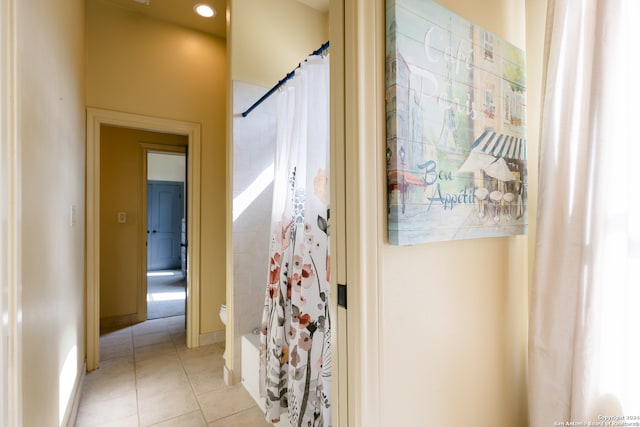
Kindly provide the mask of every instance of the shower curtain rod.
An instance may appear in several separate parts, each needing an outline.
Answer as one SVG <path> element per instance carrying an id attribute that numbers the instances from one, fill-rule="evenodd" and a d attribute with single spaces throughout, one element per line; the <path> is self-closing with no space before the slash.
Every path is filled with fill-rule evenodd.
<path id="1" fill-rule="evenodd" d="M 264 95 L 250 107 L 242 113 L 242 117 L 246 117 L 249 113 L 264 101 L 295 75 L 295 71 L 300 68 L 300 64 L 296 68 L 289 73 L 272 88 Z M 329 48 L 329 41 L 326 41 L 321 47 L 310 54 L 309 56 L 313 56 L 320 55 Z"/>

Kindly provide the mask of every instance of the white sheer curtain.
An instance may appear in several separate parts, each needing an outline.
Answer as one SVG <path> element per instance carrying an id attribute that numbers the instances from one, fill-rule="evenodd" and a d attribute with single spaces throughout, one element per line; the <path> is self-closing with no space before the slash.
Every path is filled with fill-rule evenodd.
<path id="1" fill-rule="evenodd" d="M 639 425 L 640 403 L 640 192 L 640 107 L 640 68 L 638 63 L 640 35 L 640 3 L 636 0 L 549 0 L 546 45 L 546 69 L 540 153 L 539 207 L 537 225 L 535 278 L 532 290 L 530 331 L 530 418 L 532 427 L 546 427 L 568 422 L 609 421 L 629 423 L 608 425 Z"/>
<path id="2" fill-rule="evenodd" d="M 312 56 L 297 70 L 294 79 L 278 94 L 277 131 L 269 272 L 266 290 L 261 339 L 261 374 L 264 387 L 267 422 L 279 422 L 281 411 L 287 410 L 291 426 L 326 427 L 331 425 L 330 390 L 331 363 L 329 301 L 329 256 L 328 252 L 329 220 L 329 162 L 329 57 Z"/>

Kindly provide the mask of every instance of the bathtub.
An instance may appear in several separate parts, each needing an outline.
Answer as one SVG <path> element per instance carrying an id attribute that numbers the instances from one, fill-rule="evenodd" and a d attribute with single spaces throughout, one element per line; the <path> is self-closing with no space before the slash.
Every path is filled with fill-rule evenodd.
<path id="1" fill-rule="evenodd" d="M 260 341 L 260 334 L 249 333 L 242 336 L 241 347 L 241 360 L 242 384 L 256 402 L 263 412 L 265 408 L 264 399 L 260 395 Z M 279 426 L 286 426 L 290 424 L 285 410 L 281 415 Z"/>
<path id="2" fill-rule="evenodd" d="M 264 402 L 260 395 L 260 377 L 259 373 L 260 367 L 260 353 L 259 349 L 260 343 L 260 336 L 257 334 L 250 333 L 242 336 L 241 349 L 241 361 L 242 383 L 245 388 L 264 412 Z"/>

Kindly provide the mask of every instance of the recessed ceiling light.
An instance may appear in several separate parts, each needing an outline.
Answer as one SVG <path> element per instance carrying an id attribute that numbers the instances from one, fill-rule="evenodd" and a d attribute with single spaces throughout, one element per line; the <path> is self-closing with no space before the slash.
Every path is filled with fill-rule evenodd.
<path id="1" fill-rule="evenodd" d="M 194 11 L 199 15 L 203 17 L 210 18 L 215 16 L 216 15 L 216 11 L 212 7 L 208 5 L 203 3 L 199 3 L 194 6 Z"/>

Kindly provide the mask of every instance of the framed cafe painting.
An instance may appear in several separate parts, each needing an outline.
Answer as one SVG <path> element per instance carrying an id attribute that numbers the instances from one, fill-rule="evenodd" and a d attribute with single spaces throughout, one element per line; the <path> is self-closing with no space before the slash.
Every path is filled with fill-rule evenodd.
<path id="1" fill-rule="evenodd" d="M 527 178 L 525 53 L 520 49 L 453 13 L 432 0 L 386 0 L 386 100 L 388 223 L 390 244 L 405 245 L 427 242 L 527 234 Z"/>

